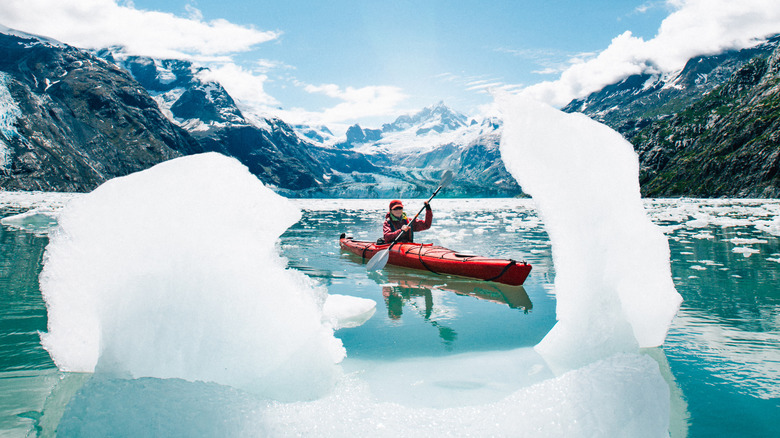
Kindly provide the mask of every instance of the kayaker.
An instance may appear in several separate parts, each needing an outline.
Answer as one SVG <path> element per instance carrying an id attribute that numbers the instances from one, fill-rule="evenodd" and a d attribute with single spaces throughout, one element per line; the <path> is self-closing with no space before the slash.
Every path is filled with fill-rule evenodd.
<path id="1" fill-rule="evenodd" d="M 410 225 L 410 220 L 406 215 L 404 211 L 404 206 L 400 200 L 392 200 L 389 205 L 389 210 L 386 215 L 383 227 L 383 238 L 386 243 L 393 242 L 399 234 L 404 233 L 397 242 L 413 242 L 413 236 L 414 232 L 427 230 L 431 227 L 433 215 L 431 207 L 427 201 L 424 203 L 425 209 L 425 220 L 416 219 L 414 223 Z"/>

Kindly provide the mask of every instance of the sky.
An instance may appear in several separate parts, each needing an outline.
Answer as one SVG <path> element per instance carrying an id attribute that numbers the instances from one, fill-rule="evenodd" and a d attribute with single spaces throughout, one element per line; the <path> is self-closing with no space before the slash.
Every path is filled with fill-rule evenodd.
<path id="1" fill-rule="evenodd" d="M 681 69 L 689 58 L 752 45 L 769 35 L 780 33 L 780 0 L 550 0 L 544 1 L 508 0 L 326 1 L 306 0 L 1 0 L 0 25 L 51 38 L 82 48 L 123 46 L 128 54 L 191 60 L 211 68 L 207 78 L 218 80 L 246 111 L 277 116 L 292 124 L 326 125 L 337 134 L 353 123 L 372 128 L 441 101 L 468 116 L 491 114 L 496 94 L 521 93 L 558 107 L 630 75 L 643 72 L 666 73 Z"/>

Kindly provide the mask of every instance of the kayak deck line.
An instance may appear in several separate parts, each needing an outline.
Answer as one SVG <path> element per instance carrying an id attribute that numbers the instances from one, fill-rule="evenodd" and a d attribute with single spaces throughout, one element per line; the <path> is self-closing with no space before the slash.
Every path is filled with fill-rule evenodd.
<path id="1" fill-rule="evenodd" d="M 486 281 L 492 281 L 515 286 L 522 285 L 531 270 L 532 266 L 524 261 L 519 262 L 512 259 L 498 259 L 463 253 L 429 243 L 412 243 L 380 244 L 373 242 L 356 240 L 343 234 L 339 238 L 340 248 L 361 257 L 364 263 L 381 251 L 389 249 L 388 263 L 397 266 L 421 270 L 426 270 L 439 275 L 456 275 L 480 279 Z"/>

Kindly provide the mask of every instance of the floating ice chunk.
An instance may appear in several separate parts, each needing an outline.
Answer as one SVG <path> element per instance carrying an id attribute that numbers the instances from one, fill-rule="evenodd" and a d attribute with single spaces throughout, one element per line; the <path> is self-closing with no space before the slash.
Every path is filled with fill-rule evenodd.
<path id="1" fill-rule="evenodd" d="M 566 114 L 548 106 L 520 98 L 503 97 L 501 102 L 505 124 L 500 150 L 508 169 L 535 201 L 552 242 L 555 267 L 558 323 L 537 347 L 548 360 L 561 361 L 563 369 L 576 367 L 621 351 L 635 351 L 638 346 L 648 347 L 661 345 L 681 301 L 672 281 L 668 243 L 661 230 L 650 221 L 644 209 L 638 184 L 638 159 L 631 145 L 620 134 L 582 114 Z"/>
<path id="2" fill-rule="evenodd" d="M 703 271 L 707 269 L 708 268 L 698 265 L 693 265 L 689 267 L 691 268 L 690 269 Z"/>
<path id="3" fill-rule="evenodd" d="M 334 294 L 329 294 L 323 307 L 323 322 L 330 324 L 335 329 L 356 327 L 362 325 L 372 317 L 376 310 L 376 303 L 374 300 L 350 296 Z"/>
<path id="4" fill-rule="evenodd" d="M 730 242 L 736 245 L 745 245 L 760 244 L 764 244 L 768 243 L 768 241 L 763 239 L 747 238 L 740 238 L 736 237 L 728 240 Z"/>
<path id="5" fill-rule="evenodd" d="M 697 215 L 695 219 L 686 222 L 685 225 L 691 228 L 702 228 L 706 227 L 711 223 L 712 219 L 709 215 Z"/>
<path id="6" fill-rule="evenodd" d="M 756 221 L 756 227 L 760 230 L 770 234 L 774 236 L 780 236 L 780 216 L 778 216 L 772 221 Z"/>
<path id="7" fill-rule="evenodd" d="M 0 219 L 0 223 L 13 229 L 36 234 L 46 234 L 57 225 L 57 219 L 58 213 L 53 210 L 45 209 L 34 209 L 23 213 L 7 217 Z"/>
<path id="8" fill-rule="evenodd" d="M 268 188 L 236 160 L 213 153 L 174 159 L 138 173 L 108 181 L 90 194 L 72 201 L 65 209 L 47 248 L 40 286 L 48 309 L 48 333 L 42 334 L 42 342 L 61 371 L 97 371 L 119 376 L 173 378 L 221 383 L 279 399 L 309 399 L 328 391 L 340 371 L 335 364 L 345 356 L 342 344 L 321 321 L 326 292 L 298 271 L 288 270 L 275 245 L 278 237 L 301 217 L 300 209 Z"/>
<path id="9" fill-rule="evenodd" d="M 754 254 L 761 252 L 757 249 L 748 247 L 736 247 L 732 249 L 732 252 L 737 253 L 743 254 L 743 256 L 747 258 Z"/>

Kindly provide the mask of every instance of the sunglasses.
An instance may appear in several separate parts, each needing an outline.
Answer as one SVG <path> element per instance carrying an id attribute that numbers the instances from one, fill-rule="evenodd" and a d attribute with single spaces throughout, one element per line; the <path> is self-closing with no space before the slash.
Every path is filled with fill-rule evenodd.
<path id="1" fill-rule="evenodd" d="M 403 207 L 399 207 L 401 206 L 397 207 L 395 207 L 391 210 L 403 210 Z"/>

